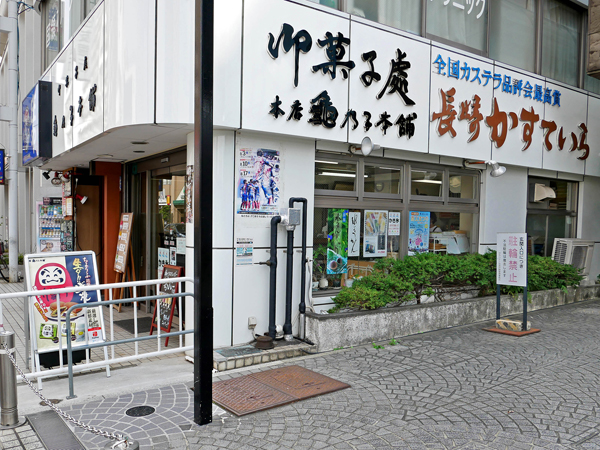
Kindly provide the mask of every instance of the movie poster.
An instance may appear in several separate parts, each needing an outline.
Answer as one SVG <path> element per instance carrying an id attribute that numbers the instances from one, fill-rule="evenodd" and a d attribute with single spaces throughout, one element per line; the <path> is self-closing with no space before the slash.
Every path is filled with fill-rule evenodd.
<path id="1" fill-rule="evenodd" d="M 385 257 L 387 254 L 387 233 L 388 211 L 365 210 L 364 225 L 363 256 L 367 258 L 374 257 Z"/>
<path id="2" fill-rule="evenodd" d="M 420 253 L 424 253 L 429 251 L 429 236 L 430 216 L 430 212 L 419 212 L 411 211 L 409 218 L 409 231 L 408 254 L 413 255 Z"/>
<path id="3" fill-rule="evenodd" d="M 236 207 L 237 213 L 253 216 L 275 215 L 279 214 L 280 175 L 280 160 L 278 151 L 263 149 L 240 149 L 239 154 L 239 180 L 237 192 Z"/>
<path id="4" fill-rule="evenodd" d="M 94 252 L 80 252 L 70 254 L 26 255 L 26 280 L 28 289 L 37 291 L 78 286 L 91 286 L 97 284 L 97 272 Z M 56 295 L 37 295 L 30 304 L 30 326 L 37 343 L 37 349 L 41 353 L 58 349 L 61 337 L 64 350 L 66 347 L 66 311 L 72 306 L 79 304 L 98 301 L 98 291 L 81 291 L 77 292 L 60 294 L 60 308 Z M 86 334 L 90 343 L 101 342 L 105 340 L 102 313 L 100 307 L 88 308 L 74 308 L 71 313 L 71 336 L 73 347 L 85 344 Z M 61 330 L 58 327 L 59 316 L 61 321 Z"/>
<path id="5" fill-rule="evenodd" d="M 348 245 L 348 210 L 342 209 L 329 209 L 327 218 L 328 230 L 327 259 L 327 274 L 340 274 L 347 273 Z"/>

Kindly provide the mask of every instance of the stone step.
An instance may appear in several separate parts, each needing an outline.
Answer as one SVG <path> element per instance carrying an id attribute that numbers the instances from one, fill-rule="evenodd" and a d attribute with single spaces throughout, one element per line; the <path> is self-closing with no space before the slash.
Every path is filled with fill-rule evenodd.
<path id="1" fill-rule="evenodd" d="M 228 370 L 250 366 L 289 358 L 299 357 L 311 352 L 312 348 L 314 352 L 314 346 L 302 341 L 296 340 L 290 341 L 274 341 L 274 349 L 264 350 L 256 349 L 251 345 L 247 345 L 217 350 L 213 352 L 213 369 L 220 372 Z"/>
<path id="2" fill-rule="evenodd" d="M 531 325 L 530 321 L 527 321 L 527 329 L 523 330 L 523 322 L 518 320 L 501 319 L 496 321 L 496 328 L 513 331 L 528 331 L 531 330 Z"/>

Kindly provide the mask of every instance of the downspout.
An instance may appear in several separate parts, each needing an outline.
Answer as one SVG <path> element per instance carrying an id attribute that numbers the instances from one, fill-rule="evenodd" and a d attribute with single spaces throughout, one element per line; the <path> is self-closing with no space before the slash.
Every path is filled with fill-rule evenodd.
<path id="1" fill-rule="evenodd" d="M 270 258 L 268 264 L 270 268 L 270 278 L 269 301 L 269 328 L 268 333 L 271 338 L 275 340 L 276 332 L 276 296 L 277 274 L 277 231 L 278 224 L 281 222 L 281 216 L 276 216 L 271 219 Z"/>
<path id="2" fill-rule="evenodd" d="M 295 226 L 290 225 L 286 227 L 287 231 L 287 252 L 286 275 L 286 297 L 285 320 L 283 327 L 284 338 L 287 342 L 293 340 L 292 329 L 292 298 L 293 276 L 293 252 L 294 234 Z"/>
<path id="3" fill-rule="evenodd" d="M 299 311 L 303 319 L 306 309 L 306 268 L 307 260 L 306 256 L 307 246 L 307 207 L 308 203 L 306 198 L 293 197 L 289 199 L 289 207 L 292 208 L 295 203 L 302 203 L 303 207 L 302 208 L 302 251 L 301 258 L 302 262 L 301 283 L 301 295 L 299 307 Z M 289 309 L 290 321 L 291 319 L 291 298 L 290 296 Z M 302 333 L 301 337 L 304 337 L 304 333 Z M 287 309 L 286 311 L 286 318 L 287 316 Z"/>

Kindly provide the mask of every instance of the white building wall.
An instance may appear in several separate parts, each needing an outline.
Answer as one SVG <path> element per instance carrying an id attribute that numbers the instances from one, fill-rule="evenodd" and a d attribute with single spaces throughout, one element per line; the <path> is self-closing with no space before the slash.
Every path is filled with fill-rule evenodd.
<path id="1" fill-rule="evenodd" d="M 579 216 L 581 225 L 581 234 L 577 236 L 583 239 L 595 241 L 594 253 L 589 278 L 594 281 L 600 272 L 600 202 L 598 198 L 600 191 L 600 177 L 594 177 L 586 176 L 583 183 L 580 183 L 580 198 L 579 207 L 580 212 Z"/>

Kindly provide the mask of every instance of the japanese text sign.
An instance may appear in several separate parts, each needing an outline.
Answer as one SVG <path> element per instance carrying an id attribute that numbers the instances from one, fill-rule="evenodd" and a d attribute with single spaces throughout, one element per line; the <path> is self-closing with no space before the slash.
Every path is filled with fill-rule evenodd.
<path id="1" fill-rule="evenodd" d="M 501 285 L 516 286 L 527 286 L 527 233 L 497 233 L 497 284 Z"/>

